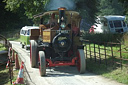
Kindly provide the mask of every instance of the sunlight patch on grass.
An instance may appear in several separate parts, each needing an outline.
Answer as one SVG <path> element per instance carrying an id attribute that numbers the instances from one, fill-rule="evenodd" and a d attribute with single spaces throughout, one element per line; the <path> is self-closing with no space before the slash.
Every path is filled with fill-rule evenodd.
<path id="1" fill-rule="evenodd" d="M 0 45 L 0 51 L 5 50 L 7 49 L 1 44 Z"/>
<path id="2" fill-rule="evenodd" d="M 20 39 L 18 38 L 9 38 L 6 40 L 13 41 L 20 41 Z"/>

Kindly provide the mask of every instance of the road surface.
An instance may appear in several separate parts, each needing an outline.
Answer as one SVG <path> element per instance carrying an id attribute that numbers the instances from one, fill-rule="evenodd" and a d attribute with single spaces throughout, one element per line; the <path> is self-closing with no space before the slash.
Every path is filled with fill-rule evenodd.
<path id="1" fill-rule="evenodd" d="M 25 66 L 27 71 L 25 71 L 27 81 L 27 85 L 29 84 L 30 85 L 123 85 L 125 84 L 118 83 L 115 81 L 108 79 L 105 78 L 98 75 L 92 74 L 94 73 L 85 72 L 85 74 L 79 74 L 79 72 L 78 72 L 76 67 L 70 66 L 59 67 L 51 68 L 52 69 L 48 68 L 47 67 L 46 74 L 47 72 L 47 76 L 43 77 L 41 77 L 39 73 L 39 69 L 37 68 L 31 68 L 30 64 L 30 60 L 29 55 L 30 57 L 30 51 L 26 51 L 26 50 L 21 48 L 21 46 L 19 42 L 10 41 L 12 44 L 13 49 L 15 49 L 18 53 L 18 54 L 23 62 L 25 63 Z"/>

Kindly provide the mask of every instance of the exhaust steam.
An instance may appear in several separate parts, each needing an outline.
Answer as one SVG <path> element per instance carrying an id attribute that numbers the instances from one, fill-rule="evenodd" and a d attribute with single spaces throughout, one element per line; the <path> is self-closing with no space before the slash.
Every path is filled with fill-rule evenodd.
<path id="1" fill-rule="evenodd" d="M 75 0 L 50 0 L 48 4 L 47 4 L 45 8 L 47 11 L 54 10 L 58 10 L 58 8 L 63 7 L 65 7 L 67 11 L 68 10 L 75 10 L 76 6 L 75 2 L 73 1 Z"/>

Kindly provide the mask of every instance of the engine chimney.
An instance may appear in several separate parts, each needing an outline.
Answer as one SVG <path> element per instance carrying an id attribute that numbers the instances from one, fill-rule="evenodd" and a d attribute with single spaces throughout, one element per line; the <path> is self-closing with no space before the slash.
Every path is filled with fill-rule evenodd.
<path id="1" fill-rule="evenodd" d="M 61 26 L 61 23 L 65 21 L 65 12 L 66 8 L 62 7 L 60 7 L 59 9 L 58 7 L 59 13 L 59 23 Z"/>

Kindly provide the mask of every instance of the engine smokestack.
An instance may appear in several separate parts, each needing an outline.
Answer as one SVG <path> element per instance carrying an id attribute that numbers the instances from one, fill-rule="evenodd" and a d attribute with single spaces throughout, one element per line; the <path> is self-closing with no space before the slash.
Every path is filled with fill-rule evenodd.
<path id="1" fill-rule="evenodd" d="M 60 26 L 62 22 L 63 24 L 65 21 L 65 12 L 66 8 L 62 7 L 60 7 L 59 9 L 58 7 L 59 13 L 59 20 Z"/>

